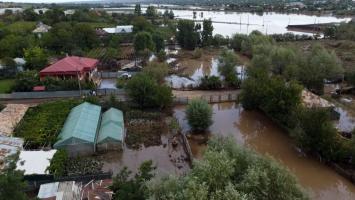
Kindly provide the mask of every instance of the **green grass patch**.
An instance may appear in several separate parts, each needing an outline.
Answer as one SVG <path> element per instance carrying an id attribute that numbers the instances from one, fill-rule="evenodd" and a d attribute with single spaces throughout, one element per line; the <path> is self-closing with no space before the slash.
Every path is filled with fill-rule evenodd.
<path id="1" fill-rule="evenodd" d="M 37 106 L 29 109 L 26 113 L 24 117 L 21 121 L 16 128 L 14 132 L 15 136 L 24 138 L 27 144 L 26 148 L 35 149 L 44 146 L 52 146 L 55 142 L 61 130 L 68 115 L 72 108 L 82 102 L 79 100 L 59 100 L 61 101 L 56 101 L 44 103 Z"/>
<path id="2" fill-rule="evenodd" d="M 0 93 L 10 93 L 13 85 L 14 85 L 15 80 L 13 79 L 2 79 L 4 80 L 0 80 Z"/>

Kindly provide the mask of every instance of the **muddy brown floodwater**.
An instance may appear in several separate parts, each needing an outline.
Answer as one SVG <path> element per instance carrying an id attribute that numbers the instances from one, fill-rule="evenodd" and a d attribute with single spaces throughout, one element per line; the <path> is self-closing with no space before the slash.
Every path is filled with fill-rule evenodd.
<path id="1" fill-rule="evenodd" d="M 210 128 L 211 135 L 232 135 L 236 138 L 237 142 L 253 149 L 262 154 L 270 156 L 277 160 L 288 168 L 298 179 L 301 185 L 309 192 L 312 199 L 321 200 L 348 200 L 355 199 L 355 186 L 347 180 L 328 167 L 311 158 L 307 158 L 295 147 L 285 131 L 281 129 L 269 119 L 261 113 L 252 111 L 244 111 L 241 106 L 234 103 L 221 103 L 212 105 L 214 113 L 213 118 L 214 123 Z M 179 106 L 174 108 L 174 115 L 179 121 L 184 132 L 188 132 L 189 127 L 185 118 L 185 106 Z M 199 158 L 206 147 L 205 145 L 190 139 L 190 143 L 192 151 L 195 157 Z"/>

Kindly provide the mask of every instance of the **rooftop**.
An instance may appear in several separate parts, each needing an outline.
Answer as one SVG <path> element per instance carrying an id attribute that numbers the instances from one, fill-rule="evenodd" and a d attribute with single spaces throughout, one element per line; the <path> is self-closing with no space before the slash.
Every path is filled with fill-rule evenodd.
<path id="1" fill-rule="evenodd" d="M 96 59 L 89 58 L 83 57 L 72 56 L 68 56 L 64 58 L 51 65 L 40 71 L 41 76 L 42 75 L 55 74 L 61 73 L 59 74 L 68 74 L 80 72 L 84 71 L 93 70 L 96 66 L 99 61 Z"/>
<path id="2" fill-rule="evenodd" d="M 46 172 L 47 167 L 50 165 L 50 161 L 53 157 L 56 151 L 57 150 L 51 150 L 49 151 L 21 151 L 19 155 L 19 159 L 16 165 L 16 169 L 19 170 L 23 170 L 25 175 L 38 174 L 48 174 L 48 172 Z"/>
<path id="3" fill-rule="evenodd" d="M 108 139 L 122 142 L 123 140 L 124 128 L 124 124 L 123 115 L 122 111 L 118 110 L 114 108 L 111 108 L 105 112 L 102 116 L 102 119 L 99 133 L 97 141 L 99 143 L 104 141 Z"/>
<path id="4" fill-rule="evenodd" d="M 73 108 L 67 118 L 63 128 L 62 128 L 61 132 L 58 137 L 60 139 L 53 146 L 56 147 L 63 145 L 70 139 L 81 140 L 79 141 L 90 143 L 95 143 L 95 139 L 99 121 L 100 121 L 101 108 L 102 107 L 85 102 Z"/>

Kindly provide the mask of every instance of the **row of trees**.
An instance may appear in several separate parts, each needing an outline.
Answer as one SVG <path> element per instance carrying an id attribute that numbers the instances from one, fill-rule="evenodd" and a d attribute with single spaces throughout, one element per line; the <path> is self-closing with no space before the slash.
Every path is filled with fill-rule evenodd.
<path id="1" fill-rule="evenodd" d="M 133 177 L 127 169 L 125 169 L 115 177 L 111 188 L 114 192 L 114 199 L 170 199 L 174 200 L 191 199 L 197 199 L 206 200 L 210 199 L 223 200 L 234 200 L 238 199 L 242 200 L 257 199 L 276 200 L 309 199 L 304 191 L 298 184 L 293 176 L 283 167 L 274 161 L 243 148 L 236 144 L 232 138 L 214 138 L 209 142 L 208 147 L 202 159 L 193 163 L 193 168 L 184 176 L 177 177 L 172 176 L 161 178 L 154 178 L 154 167 L 151 161 L 146 162 L 141 165 L 138 171 Z"/>
<path id="2" fill-rule="evenodd" d="M 275 69 L 265 68 L 265 62 L 258 62 L 259 64 L 254 60 L 255 56 L 252 61 L 252 65 L 248 70 L 248 78 L 243 82 L 242 89 L 241 100 L 242 104 L 245 109 L 258 109 L 264 112 L 280 125 L 289 131 L 291 135 L 297 142 L 300 147 L 305 151 L 320 157 L 325 161 L 350 163 L 354 153 L 349 147 L 351 145 L 349 141 L 341 138 L 338 134 L 330 118 L 330 110 L 322 108 L 306 108 L 301 103 L 301 96 L 302 86 L 291 78 L 289 79 L 281 72 L 282 66 L 288 66 L 283 62 L 278 62 L 274 63 L 270 60 L 268 66 Z M 318 61 L 318 67 L 322 67 L 322 57 L 317 58 L 318 54 L 313 55 Z M 289 55 L 285 57 L 284 61 L 291 61 L 290 54 L 281 54 L 282 55 Z M 283 49 L 277 51 L 287 51 Z M 282 61 L 282 59 L 277 59 L 277 61 Z M 304 76 L 308 76 L 306 73 Z M 311 76 L 315 76 L 313 73 Z M 311 68 L 310 64 L 308 67 Z"/>
<path id="3" fill-rule="evenodd" d="M 320 45 L 316 44 L 311 47 L 309 51 L 302 52 L 289 46 L 286 47 L 277 45 L 271 37 L 264 35 L 257 31 L 253 31 L 250 35 L 237 34 L 232 37 L 230 45 L 234 50 L 251 57 L 251 67 L 263 69 L 275 75 L 279 75 L 288 80 L 297 80 L 310 90 L 318 94 L 323 94 L 324 79 L 333 80 L 342 79 L 344 71 L 339 60 L 334 52 L 330 52 Z"/>

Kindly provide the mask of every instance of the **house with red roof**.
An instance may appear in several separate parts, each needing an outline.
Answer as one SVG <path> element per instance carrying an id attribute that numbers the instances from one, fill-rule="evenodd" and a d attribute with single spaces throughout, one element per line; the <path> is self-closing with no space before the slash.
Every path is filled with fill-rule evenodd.
<path id="1" fill-rule="evenodd" d="M 46 77 L 53 77 L 63 79 L 78 78 L 81 80 L 85 79 L 88 80 L 92 80 L 94 74 L 97 70 L 97 66 L 99 62 L 97 59 L 88 58 L 84 57 L 72 56 L 68 56 L 64 58 L 47 67 L 40 71 L 40 78 L 42 79 Z"/>

